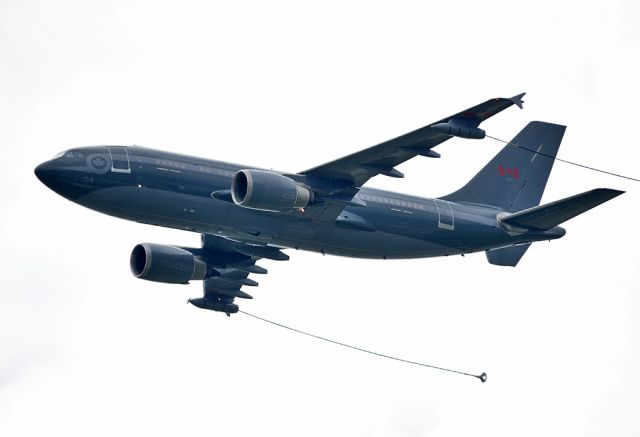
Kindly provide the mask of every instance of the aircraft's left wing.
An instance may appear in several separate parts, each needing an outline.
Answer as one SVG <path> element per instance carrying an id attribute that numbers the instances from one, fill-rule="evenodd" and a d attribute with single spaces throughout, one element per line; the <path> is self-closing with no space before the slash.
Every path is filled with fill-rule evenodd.
<path id="1" fill-rule="evenodd" d="M 343 181 L 352 187 L 360 187 L 372 177 L 380 174 L 392 177 L 403 177 L 403 175 L 394 167 L 418 155 L 429 157 L 438 157 L 440 155 L 430 149 L 455 136 L 466 138 L 482 138 L 486 135 L 483 130 L 478 128 L 481 122 L 515 104 L 522 109 L 522 98 L 525 93 L 509 98 L 495 98 L 396 138 L 300 173 L 304 175 L 337 181 Z"/>
<path id="2" fill-rule="evenodd" d="M 251 295 L 241 289 L 245 286 L 258 286 L 257 282 L 248 278 L 249 274 L 266 274 L 267 270 L 256 265 L 257 261 L 263 258 L 275 260 L 286 260 L 290 258 L 277 248 L 252 244 L 212 235 L 202 234 L 202 248 L 198 250 L 190 249 L 194 254 L 205 260 L 210 269 L 209 276 L 203 283 L 203 297 L 190 299 L 190 303 L 200 308 L 223 312 L 229 314 L 238 312 L 238 306 L 234 302 L 235 298 L 252 299 Z"/>

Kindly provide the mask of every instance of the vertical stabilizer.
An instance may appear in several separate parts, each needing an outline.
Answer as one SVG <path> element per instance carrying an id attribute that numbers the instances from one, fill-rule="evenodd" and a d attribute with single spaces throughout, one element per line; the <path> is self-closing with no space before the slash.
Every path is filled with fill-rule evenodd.
<path id="1" fill-rule="evenodd" d="M 565 126 L 537 121 L 531 122 L 508 144 L 474 177 L 464 186 L 455 192 L 443 197 L 443 199 L 456 202 L 467 202 L 495 206 L 509 212 L 518 211 L 539 205 L 543 193 L 554 162 L 552 157 L 556 156 L 566 128 Z"/>

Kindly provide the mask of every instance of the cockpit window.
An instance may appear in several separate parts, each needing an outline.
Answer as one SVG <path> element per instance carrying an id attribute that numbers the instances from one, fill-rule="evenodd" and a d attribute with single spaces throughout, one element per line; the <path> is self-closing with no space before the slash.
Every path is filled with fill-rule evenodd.
<path id="1" fill-rule="evenodd" d="M 84 158 L 84 155 L 80 152 L 69 150 L 67 151 L 62 151 L 55 155 L 53 159 L 56 159 L 61 157 L 70 158 Z"/>
<path id="2" fill-rule="evenodd" d="M 64 157 L 69 158 L 84 158 L 84 156 L 82 153 L 75 151 L 68 151 L 64 153 Z"/>

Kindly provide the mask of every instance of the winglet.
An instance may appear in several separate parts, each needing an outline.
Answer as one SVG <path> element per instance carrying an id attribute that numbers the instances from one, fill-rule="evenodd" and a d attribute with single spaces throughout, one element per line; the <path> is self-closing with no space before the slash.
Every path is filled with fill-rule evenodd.
<path id="1" fill-rule="evenodd" d="M 527 93 L 522 93 L 509 99 L 508 99 L 521 109 L 523 109 L 523 105 L 524 101 L 523 102 L 522 97 Z"/>

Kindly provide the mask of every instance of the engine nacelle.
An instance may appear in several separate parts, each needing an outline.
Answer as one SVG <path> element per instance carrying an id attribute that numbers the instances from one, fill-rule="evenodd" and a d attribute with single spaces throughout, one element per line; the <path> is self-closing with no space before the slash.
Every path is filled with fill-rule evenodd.
<path id="1" fill-rule="evenodd" d="M 138 278 L 157 282 L 186 284 L 191 280 L 202 280 L 206 278 L 208 268 L 205 262 L 197 258 L 191 253 L 186 250 L 172 246 L 146 243 L 136 245 L 131 253 L 130 262 L 132 274 Z"/>
<path id="2" fill-rule="evenodd" d="M 231 190 L 232 199 L 235 204 L 248 208 L 268 211 L 281 212 L 304 208 L 313 201 L 313 192 L 288 177 L 270 171 L 244 169 L 237 172 L 233 178 Z"/>

